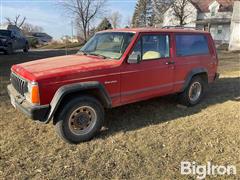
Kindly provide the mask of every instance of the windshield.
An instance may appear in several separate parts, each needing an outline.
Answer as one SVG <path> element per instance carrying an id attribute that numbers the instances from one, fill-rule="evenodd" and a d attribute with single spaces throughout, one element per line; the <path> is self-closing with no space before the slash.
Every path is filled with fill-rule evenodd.
<path id="1" fill-rule="evenodd" d="M 0 30 L 0 36 L 10 36 L 11 32 L 12 31 L 6 30 Z"/>
<path id="2" fill-rule="evenodd" d="M 103 33 L 99 33 L 95 35 L 80 49 L 79 53 L 84 53 L 99 56 L 104 57 L 102 58 L 120 59 L 123 54 L 131 41 L 133 36 L 134 36 L 134 33 L 113 32 L 112 32 L 107 32 Z"/>

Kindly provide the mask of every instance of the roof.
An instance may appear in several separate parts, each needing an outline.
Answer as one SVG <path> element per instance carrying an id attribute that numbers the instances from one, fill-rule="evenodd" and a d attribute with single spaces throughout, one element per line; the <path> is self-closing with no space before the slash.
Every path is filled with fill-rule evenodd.
<path id="1" fill-rule="evenodd" d="M 220 5 L 219 12 L 221 12 L 232 11 L 233 9 L 234 0 L 191 0 L 193 5 L 199 10 L 202 12 L 209 12 L 209 5 L 215 1 L 217 1 Z"/>
<path id="2" fill-rule="evenodd" d="M 168 28 L 156 28 L 150 27 L 152 28 L 129 28 L 117 29 L 113 29 L 101 31 L 102 32 L 126 32 L 139 33 L 156 32 L 184 32 L 197 33 L 195 32 L 200 33 L 208 33 L 208 32 L 200 30 L 197 30 L 185 28 L 186 29 L 182 28 L 172 28 L 166 29 Z"/>

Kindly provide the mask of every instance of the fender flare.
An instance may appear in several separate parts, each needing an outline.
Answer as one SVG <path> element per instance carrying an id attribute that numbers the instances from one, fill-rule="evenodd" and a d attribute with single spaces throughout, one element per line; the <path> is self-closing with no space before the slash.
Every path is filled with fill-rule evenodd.
<path id="1" fill-rule="evenodd" d="M 112 106 L 111 99 L 107 92 L 105 88 L 100 82 L 96 81 L 90 81 L 88 82 L 84 82 L 71 84 L 65 85 L 59 88 L 56 92 L 50 104 L 51 109 L 50 110 L 47 117 L 46 122 L 47 123 L 52 119 L 60 104 L 63 99 L 63 98 L 72 93 L 79 92 L 86 90 L 97 89 L 99 92 L 101 97 L 100 98 L 103 103 L 104 107 L 109 108 L 113 107 Z"/>
<path id="2" fill-rule="evenodd" d="M 208 70 L 205 68 L 194 68 L 196 69 L 191 70 L 186 77 L 185 80 L 184 84 L 181 91 L 182 92 L 187 88 L 193 76 L 198 75 L 196 74 L 206 73 L 208 76 Z"/>

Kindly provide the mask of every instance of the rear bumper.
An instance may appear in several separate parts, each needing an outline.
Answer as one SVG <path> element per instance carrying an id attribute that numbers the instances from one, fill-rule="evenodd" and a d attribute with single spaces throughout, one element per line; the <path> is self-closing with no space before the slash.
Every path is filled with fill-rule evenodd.
<path id="1" fill-rule="evenodd" d="M 49 113 L 50 107 L 49 105 L 44 105 L 40 106 L 36 105 L 33 105 L 26 101 L 26 99 L 22 96 L 15 90 L 11 84 L 7 86 L 8 93 L 11 99 L 11 102 L 14 107 L 22 112 L 26 115 L 33 120 L 36 120 L 42 122 L 46 122 L 48 113 Z"/>

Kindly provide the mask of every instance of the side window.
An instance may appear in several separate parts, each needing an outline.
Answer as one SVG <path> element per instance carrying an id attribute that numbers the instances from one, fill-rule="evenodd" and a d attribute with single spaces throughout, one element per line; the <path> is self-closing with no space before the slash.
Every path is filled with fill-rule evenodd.
<path id="1" fill-rule="evenodd" d="M 167 35 L 143 35 L 138 41 L 133 50 L 132 54 L 140 54 L 142 60 L 151 60 L 155 59 L 166 58 L 170 57 L 169 48 L 169 36 Z"/>
<path id="2" fill-rule="evenodd" d="M 17 36 L 15 31 L 13 29 L 12 31 L 12 35 L 16 37 Z"/>
<path id="3" fill-rule="evenodd" d="M 17 38 L 21 37 L 20 36 L 19 31 L 18 31 L 14 29 L 13 31 L 12 31 Z"/>
<path id="4" fill-rule="evenodd" d="M 209 54 L 208 41 L 206 36 L 204 35 L 176 35 L 176 50 L 177 56 L 183 56 L 200 55 Z"/>

